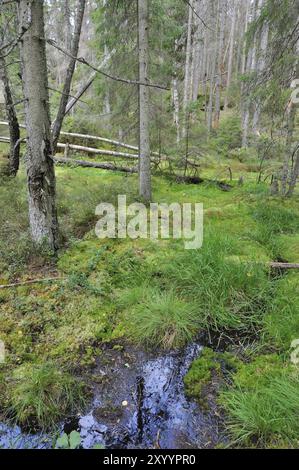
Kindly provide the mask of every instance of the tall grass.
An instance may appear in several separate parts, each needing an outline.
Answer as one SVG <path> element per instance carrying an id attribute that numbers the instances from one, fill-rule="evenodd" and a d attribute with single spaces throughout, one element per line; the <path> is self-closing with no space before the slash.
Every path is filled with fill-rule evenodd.
<path id="1" fill-rule="evenodd" d="M 233 389 L 222 394 L 221 402 L 229 413 L 229 419 L 227 427 L 232 437 L 235 444 L 252 445 L 253 441 L 258 443 L 259 446 L 263 446 L 272 441 L 274 442 L 278 439 L 282 439 L 290 443 L 298 438 L 299 428 L 299 377 L 285 377 L 281 376 L 274 379 L 268 383 L 251 390 Z"/>
<path id="2" fill-rule="evenodd" d="M 175 287 L 180 294 L 191 301 L 196 305 L 202 328 L 211 327 L 217 330 L 225 328 L 247 329 L 260 323 L 262 314 L 265 310 L 270 297 L 271 286 L 262 265 L 242 263 L 231 260 L 229 256 L 234 252 L 236 242 L 222 234 L 218 235 L 207 233 L 203 249 L 196 251 L 185 251 L 173 257 L 163 268 L 163 273 L 171 285 Z"/>
<path id="3" fill-rule="evenodd" d="M 257 223 L 257 230 L 251 234 L 252 238 L 266 247 L 273 259 L 278 259 L 281 257 L 282 247 L 279 235 L 285 234 L 294 233 L 299 231 L 299 214 L 294 211 L 276 203 L 277 202 L 269 202 L 265 201 L 258 203 L 252 212 L 253 217 Z"/>
<path id="4" fill-rule="evenodd" d="M 121 302 L 127 306 L 126 327 L 129 333 L 134 340 L 139 343 L 151 347 L 161 347 L 165 349 L 175 348 L 182 346 L 192 339 L 197 332 L 199 327 L 199 320 L 195 306 L 186 302 L 180 298 L 172 291 L 161 292 L 154 288 L 146 288 L 144 285 L 143 288 L 137 288 L 122 294 Z"/>
<path id="5" fill-rule="evenodd" d="M 51 428 L 60 419 L 68 412 L 79 410 L 82 406 L 84 402 L 84 393 L 82 384 L 68 373 L 58 369 L 53 363 L 45 363 L 43 364 L 25 364 L 14 370 L 8 392 L 9 408 L 9 413 L 19 424 L 34 427 L 39 427 L 45 429 Z"/>

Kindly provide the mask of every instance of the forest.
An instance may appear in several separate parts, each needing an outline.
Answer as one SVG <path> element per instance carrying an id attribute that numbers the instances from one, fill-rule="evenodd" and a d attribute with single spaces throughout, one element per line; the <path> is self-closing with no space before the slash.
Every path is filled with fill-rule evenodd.
<path id="1" fill-rule="evenodd" d="M 299 0 L 0 0 L 0 449 L 47 449 L 97 449 L 101 452 L 134 449 L 170 450 L 223 449 L 299 449 Z"/>

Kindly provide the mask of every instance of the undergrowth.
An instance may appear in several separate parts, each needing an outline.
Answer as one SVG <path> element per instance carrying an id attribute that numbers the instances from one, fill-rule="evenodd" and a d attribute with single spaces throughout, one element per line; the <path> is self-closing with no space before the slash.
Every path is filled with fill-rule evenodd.
<path id="1" fill-rule="evenodd" d="M 50 284 L 19 287 L 0 291 L 0 339 L 5 342 L 7 353 L 6 363 L 1 365 L 0 410 L 24 425 L 50 427 L 66 413 L 83 405 L 85 392 L 75 377 L 92 366 L 103 351 L 105 342 L 126 340 L 152 349 L 181 347 L 202 331 L 217 331 L 229 335 L 232 330 L 240 339 L 241 346 L 244 337 L 255 342 L 256 346 L 238 371 L 230 370 L 230 381 L 221 395 L 221 403 L 229 419 L 229 436 L 236 445 L 278 445 L 281 439 L 293 446 L 298 434 L 297 398 L 294 390 L 298 385 L 297 374 L 286 365 L 292 339 L 299 338 L 298 274 L 271 276 L 267 263 L 272 260 L 281 259 L 298 262 L 298 211 L 295 200 L 285 201 L 268 197 L 266 185 L 253 183 L 257 174 L 246 173 L 244 186 L 238 186 L 234 180 L 232 192 L 222 192 L 213 185 L 187 185 L 167 182 L 155 177 L 153 181 L 155 200 L 161 202 L 204 202 L 204 246 L 198 250 L 185 250 L 181 240 L 98 240 L 93 233 L 96 205 L 103 201 L 115 203 L 118 194 L 127 194 L 129 202 L 135 199 L 136 178 L 79 168 L 69 169 L 58 168 L 57 172 L 58 190 L 58 209 L 64 247 L 59 254 L 57 265 L 43 252 L 37 254 L 31 245 L 28 230 L 26 187 L 23 171 L 15 180 L 2 180 L 1 185 L 0 214 L 0 273 L 1 283 L 43 274 L 47 265 L 53 265 L 64 279 Z M 213 356 L 205 362 L 199 360 L 190 371 L 189 391 L 192 396 L 199 395 L 202 383 L 208 383 L 212 376 L 210 371 L 222 369 L 223 360 Z M 226 171 L 228 164 L 232 166 L 233 175 L 246 171 L 246 163 L 228 159 L 221 162 L 221 170 Z M 219 164 L 204 169 L 206 177 L 214 176 Z"/>

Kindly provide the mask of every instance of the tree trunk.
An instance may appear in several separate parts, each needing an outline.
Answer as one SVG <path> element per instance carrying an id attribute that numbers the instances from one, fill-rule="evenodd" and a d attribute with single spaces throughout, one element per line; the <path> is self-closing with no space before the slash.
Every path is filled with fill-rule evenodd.
<path id="1" fill-rule="evenodd" d="M 232 23 L 231 28 L 231 35 L 229 48 L 228 67 L 226 90 L 225 101 L 224 110 L 227 111 L 228 107 L 228 103 L 229 91 L 231 83 L 233 64 L 234 51 L 235 37 L 236 19 L 237 15 L 237 4 L 234 4 L 233 11 Z"/>
<path id="2" fill-rule="evenodd" d="M 260 39 L 258 56 L 257 63 L 257 70 L 259 73 L 263 71 L 265 67 L 265 55 L 267 50 L 268 42 L 268 34 L 269 32 L 268 25 L 264 25 L 264 26 L 259 39 Z M 260 119 L 261 103 L 259 97 L 256 97 L 254 104 L 254 110 L 252 124 L 252 131 L 254 135 L 259 135 L 259 125 Z M 260 0 L 258 7 L 258 15 L 260 15 L 261 10 L 263 6 L 264 0 Z"/>
<path id="3" fill-rule="evenodd" d="M 74 73 L 76 62 L 75 58 L 71 58 L 69 64 L 68 68 L 66 72 L 66 76 L 61 98 L 57 115 L 54 123 L 53 124 L 52 137 L 53 135 L 53 146 L 54 150 L 55 150 L 59 137 L 68 101 L 68 99 L 71 87 L 72 78 Z M 86 2 L 86 0 L 78 0 L 77 12 L 74 35 L 71 50 L 71 54 L 73 57 L 77 57 L 79 48 L 80 37 Z"/>
<path id="4" fill-rule="evenodd" d="M 213 108 L 214 86 L 215 82 L 216 64 L 216 49 L 215 45 L 211 45 L 210 43 L 210 54 L 209 52 L 210 59 L 209 70 L 210 74 L 209 89 L 209 100 L 207 114 L 207 122 L 208 132 L 210 133 L 212 129 L 213 119 Z M 211 7 L 212 8 L 211 12 L 211 16 L 212 18 L 214 13 L 215 15 L 215 9 L 214 2 L 212 2 Z M 213 24 L 217 23 L 216 24 L 216 29 L 218 32 L 218 21 Z M 212 38 L 212 36 L 210 33 L 210 38 Z M 219 7 L 218 10 L 219 12 Z"/>
<path id="5" fill-rule="evenodd" d="M 219 23 L 220 21 L 219 31 L 218 54 L 217 65 L 216 90 L 215 103 L 214 128 L 218 128 L 220 119 L 221 97 L 222 76 L 223 68 L 223 48 L 225 20 L 224 1 L 220 0 L 219 5 Z"/>
<path id="6" fill-rule="evenodd" d="M 200 41 L 201 37 L 201 26 L 199 20 L 197 16 L 193 19 L 195 20 L 196 28 L 194 35 L 193 48 L 192 79 L 192 101 L 196 101 L 198 96 L 200 76 L 200 69 L 201 49 L 201 45 Z M 200 15 L 200 0 L 195 0 L 195 11 Z"/>
<path id="7" fill-rule="evenodd" d="M 187 37 L 186 49 L 185 68 L 184 88 L 183 103 L 183 120 L 184 120 L 182 132 L 183 137 L 187 136 L 186 135 L 187 111 L 187 108 L 189 103 L 190 95 L 191 71 L 191 60 L 192 38 L 192 27 L 193 13 L 192 8 L 188 5 L 188 14 Z M 193 0 L 190 1 L 191 7 L 193 4 Z"/>
<path id="8" fill-rule="evenodd" d="M 12 176 L 16 176 L 19 168 L 19 164 L 20 146 L 19 147 L 20 131 L 17 116 L 15 111 L 14 104 L 5 62 L 5 59 L 0 57 L 0 79 L 3 83 L 4 89 L 3 87 L 4 94 L 6 113 L 9 125 L 10 143 L 9 170 L 9 174 Z"/>
<path id="9" fill-rule="evenodd" d="M 176 127 L 176 141 L 178 145 L 180 142 L 180 130 L 179 109 L 179 101 L 178 84 L 178 80 L 175 76 L 172 80 L 172 90 L 173 110 L 173 117 L 174 123 Z"/>
<path id="10" fill-rule="evenodd" d="M 98 72 L 95 71 L 90 75 L 86 82 L 83 83 L 75 94 L 68 102 L 65 111 L 64 115 L 68 114 L 73 108 L 80 99 L 84 93 L 88 90 L 98 75 Z M 113 50 L 112 53 L 105 57 L 101 63 L 98 67 L 100 69 L 105 66 L 110 59 L 115 50 Z"/>
<path id="11" fill-rule="evenodd" d="M 291 197 L 293 195 L 296 185 L 299 174 L 299 149 L 297 149 L 297 156 L 295 162 L 294 167 L 292 171 L 289 184 L 289 188 L 286 195 L 287 197 Z"/>
<path id="12" fill-rule="evenodd" d="M 139 85 L 139 188 L 140 196 L 146 201 L 151 201 L 151 177 L 150 152 L 149 129 L 149 87 L 145 85 Z M 138 35 L 139 57 L 139 81 L 142 83 L 148 83 L 148 56 L 149 52 L 148 47 L 148 0 L 138 0 Z"/>
<path id="13" fill-rule="evenodd" d="M 292 147 L 293 137 L 296 121 L 297 107 L 295 103 L 291 99 L 287 110 L 287 131 L 285 151 L 285 155 L 282 173 L 281 182 L 281 194 L 290 196 L 293 192 L 296 184 L 298 173 L 298 154 L 291 176 L 289 184 L 289 189 L 287 193 L 287 184 L 289 176 L 289 163 L 291 159 L 292 155 Z M 297 57 L 297 62 L 294 69 L 294 77 L 299 77 L 299 60 Z M 297 44 L 295 51 L 299 57 L 299 45 Z"/>
<path id="14" fill-rule="evenodd" d="M 76 160 L 68 158 L 62 157 L 54 157 L 54 159 L 55 163 L 68 165 L 71 166 L 77 166 L 89 168 L 95 168 L 109 170 L 122 172 L 127 173 L 137 173 L 137 169 L 133 167 L 133 168 L 118 166 L 112 163 L 105 162 L 99 163 L 101 162 L 94 162 L 83 160 Z"/>
<path id="15" fill-rule="evenodd" d="M 173 115 L 173 120 L 176 127 L 176 140 L 178 145 L 180 141 L 180 115 L 179 117 L 180 109 L 179 94 L 178 83 L 178 79 L 177 75 L 178 65 L 177 61 L 175 60 L 173 77 L 172 82 L 172 93 Z M 175 42 L 175 55 L 177 51 L 177 39 Z"/>
<path id="16" fill-rule="evenodd" d="M 249 92 L 248 87 L 244 86 L 242 92 L 242 147 L 247 148 L 248 146 L 249 125 L 250 121 L 250 115 L 251 105 L 250 98 L 247 96 Z M 253 45 L 250 49 L 248 53 L 247 61 L 246 66 L 246 72 L 251 72 L 255 70 L 256 64 L 256 38 L 254 38 Z M 258 0 L 255 0 L 252 6 L 252 21 L 255 21 L 258 4 Z M 248 24 L 245 29 L 248 30 Z"/>
<path id="17" fill-rule="evenodd" d="M 291 158 L 292 150 L 292 144 L 295 125 L 296 113 L 296 106 L 290 101 L 287 112 L 287 133 L 285 149 L 285 155 L 282 172 L 281 181 L 281 193 L 283 196 L 286 195 L 287 184 L 289 175 L 289 163 Z"/>
<path id="18" fill-rule="evenodd" d="M 51 136 L 46 56 L 44 36 L 44 21 L 43 2 L 36 0 L 29 2 L 25 0 L 19 0 L 19 15 L 20 27 L 27 27 L 30 20 L 30 26 L 23 36 L 20 47 L 21 52 L 23 85 L 24 90 L 27 137 L 27 154 L 26 158 L 28 189 L 30 227 L 33 241 L 38 245 L 46 244 L 51 252 L 55 252 L 57 248 L 58 226 L 55 202 L 56 190 Z"/>
<path id="19" fill-rule="evenodd" d="M 64 0 L 64 16 L 65 34 L 64 47 L 69 51 L 71 51 L 72 34 L 71 17 L 70 0 Z"/>

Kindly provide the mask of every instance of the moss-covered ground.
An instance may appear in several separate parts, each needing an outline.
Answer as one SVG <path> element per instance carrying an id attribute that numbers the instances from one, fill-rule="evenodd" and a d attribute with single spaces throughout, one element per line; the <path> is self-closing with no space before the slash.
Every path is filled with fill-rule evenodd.
<path id="1" fill-rule="evenodd" d="M 83 407 L 88 395 L 85 384 L 89 381 L 90 371 L 105 342 L 135 342 L 143 347 L 168 349 L 182 346 L 202 332 L 211 332 L 239 338 L 231 345 L 229 357 L 220 357 L 217 352 L 206 353 L 194 363 L 185 379 L 187 393 L 200 402 L 203 387 L 213 376 L 227 367 L 219 391 L 219 400 L 227 419 L 230 446 L 297 446 L 299 437 L 299 376 L 297 366 L 290 362 L 291 342 L 299 337 L 299 291 L 298 272 L 272 272 L 267 263 L 276 260 L 299 262 L 299 218 L 298 195 L 289 200 L 269 197 L 267 183 L 256 184 L 258 163 L 227 160 L 218 164 L 207 163 L 201 173 L 208 178 L 227 178 L 226 169 L 230 166 L 233 176 L 231 192 L 224 192 L 210 182 L 197 185 L 178 184 L 159 177 L 153 179 L 154 200 L 158 202 L 202 202 L 204 206 L 204 244 L 200 250 L 185 250 L 182 240 L 99 240 L 95 235 L 95 207 L 101 202 L 116 202 L 117 194 L 126 194 L 129 202 L 137 198 L 137 177 L 91 169 L 57 167 L 58 207 L 63 247 L 55 260 L 45 252 L 38 253 L 31 245 L 28 230 L 25 178 L 23 169 L 15 180 L 1 179 L 0 218 L 0 285 L 44 277 L 60 277 L 56 280 L 0 290 L 0 338 L 6 345 L 6 361 L 0 365 L 0 409 L 3 416 L 27 426 L 49 427 L 71 409 Z M 243 185 L 237 185 L 240 175 L 245 179 Z"/>

